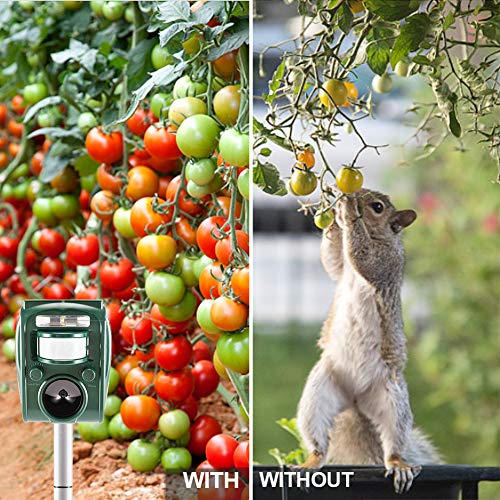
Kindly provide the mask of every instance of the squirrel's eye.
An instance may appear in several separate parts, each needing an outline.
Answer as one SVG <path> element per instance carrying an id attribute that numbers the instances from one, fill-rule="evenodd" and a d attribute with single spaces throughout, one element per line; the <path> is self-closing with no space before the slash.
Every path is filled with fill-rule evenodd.
<path id="1" fill-rule="evenodd" d="M 371 203 L 371 206 L 374 211 L 379 214 L 383 212 L 384 208 L 384 205 L 380 202 L 373 202 L 375 203 Z"/>

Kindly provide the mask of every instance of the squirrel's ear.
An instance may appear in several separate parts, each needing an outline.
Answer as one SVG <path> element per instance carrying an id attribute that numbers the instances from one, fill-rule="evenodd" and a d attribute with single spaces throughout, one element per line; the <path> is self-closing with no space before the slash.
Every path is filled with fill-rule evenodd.
<path id="1" fill-rule="evenodd" d="M 408 209 L 406 210 L 396 211 L 391 218 L 390 224 L 392 229 L 395 233 L 399 233 L 403 229 L 413 223 L 417 217 L 416 211 Z"/>

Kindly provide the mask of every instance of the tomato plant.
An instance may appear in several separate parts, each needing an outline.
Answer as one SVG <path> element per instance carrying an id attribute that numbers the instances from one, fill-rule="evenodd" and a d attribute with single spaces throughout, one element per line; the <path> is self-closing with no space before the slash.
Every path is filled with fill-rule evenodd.
<path id="1" fill-rule="evenodd" d="M 200 401 L 217 390 L 241 419 L 240 403 L 248 409 L 248 379 L 234 371 L 231 390 L 219 385 L 219 375 L 213 364 L 216 336 L 223 332 L 213 325 L 208 307 L 202 305 L 202 296 L 225 297 L 239 308 L 241 291 L 233 277 L 249 263 L 249 235 L 248 173 L 227 162 L 235 156 L 238 164 L 248 163 L 249 145 L 248 17 L 237 2 L 179 2 L 168 2 L 13 2 L 5 5 L 0 35 L 0 170 L 0 281 L 2 292 L 0 315 L 4 337 L 14 337 L 15 315 L 26 298 L 104 300 L 112 334 L 112 367 L 103 425 L 79 425 L 80 437 L 93 442 L 110 437 L 120 441 L 138 438 L 129 445 L 127 460 L 136 471 L 152 470 L 160 462 L 168 472 L 184 470 L 192 464 L 188 446 L 190 421 L 196 418 Z M 204 269 L 212 265 L 217 243 L 222 240 L 224 267 L 218 265 L 213 282 Z M 218 161 L 219 138 L 223 135 L 237 140 L 225 150 L 229 159 Z M 248 426 L 241 420 L 242 434 Z"/>

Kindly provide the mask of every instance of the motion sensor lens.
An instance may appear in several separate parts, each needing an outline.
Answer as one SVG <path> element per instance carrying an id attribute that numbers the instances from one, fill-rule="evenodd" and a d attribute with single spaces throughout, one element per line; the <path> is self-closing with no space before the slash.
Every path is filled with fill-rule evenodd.
<path id="1" fill-rule="evenodd" d="M 72 381 L 64 379 L 60 379 L 52 382 L 47 385 L 42 395 L 42 402 L 46 411 L 54 417 L 61 419 L 69 418 L 78 413 L 82 406 L 83 402 L 83 395 L 81 389 Z"/>

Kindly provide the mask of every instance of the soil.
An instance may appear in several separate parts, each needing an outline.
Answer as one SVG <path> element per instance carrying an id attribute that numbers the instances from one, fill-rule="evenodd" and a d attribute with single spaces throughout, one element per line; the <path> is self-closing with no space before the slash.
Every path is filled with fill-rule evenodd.
<path id="1" fill-rule="evenodd" d="M 52 425 L 48 423 L 26 423 L 22 421 L 16 377 L 15 363 L 8 363 L 0 354 L 0 500 L 17 498 L 21 500 L 48 500 L 53 498 Z M 127 443 L 122 444 L 110 439 L 93 444 L 80 441 L 74 441 L 73 472 L 73 495 L 75 499 L 109 500 L 122 499 L 144 500 L 165 499 L 195 499 L 193 492 L 185 489 L 184 481 L 181 475 L 166 475 L 160 466 L 152 473 L 140 473 L 133 471 L 126 461 Z M 216 417 L 225 432 L 235 434 L 239 433 L 239 424 L 231 409 L 217 392 L 200 401 L 200 413 L 208 413 Z"/>

